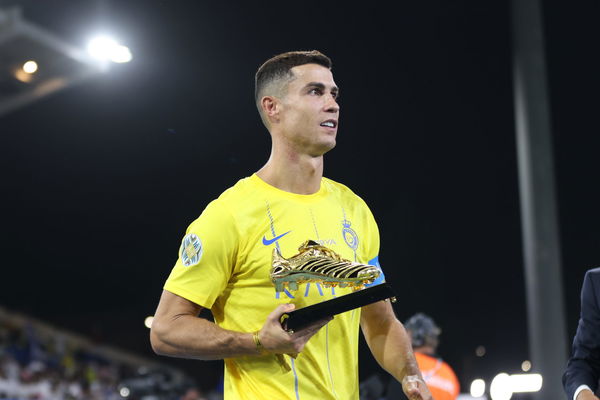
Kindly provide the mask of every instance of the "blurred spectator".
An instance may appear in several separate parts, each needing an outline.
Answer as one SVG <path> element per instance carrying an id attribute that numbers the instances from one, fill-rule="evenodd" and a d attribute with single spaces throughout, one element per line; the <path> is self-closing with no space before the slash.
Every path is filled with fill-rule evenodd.
<path id="1" fill-rule="evenodd" d="M 130 400 L 207 400 L 200 391 L 182 374 L 166 367 L 141 365 L 135 365 L 105 355 L 95 347 L 83 345 L 75 340 L 69 338 L 73 335 L 33 323 L 26 318 L 11 318 L 9 314 L 0 309 L 0 400 L 122 400 L 126 397 Z M 137 384 L 129 387 L 128 382 Z"/>
<path id="2" fill-rule="evenodd" d="M 385 385 L 383 381 L 378 374 L 373 374 L 368 378 L 360 383 L 359 388 L 360 400 L 380 400 L 385 390 Z"/>
<path id="3" fill-rule="evenodd" d="M 200 390 L 194 387 L 192 387 L 187 390 L 181 398 L 181 400 L 206 400 L 206 398 L 201 394 Z"/>

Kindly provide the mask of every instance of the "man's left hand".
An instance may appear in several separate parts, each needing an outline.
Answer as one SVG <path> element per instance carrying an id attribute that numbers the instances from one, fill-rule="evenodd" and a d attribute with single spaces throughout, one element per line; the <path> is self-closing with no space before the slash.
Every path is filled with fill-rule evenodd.
<path id="1" fill-rule="evenodd" d="M 409 400 L 433 400 L 432 396 L 428 388 L 423 379 L 416 375 L 408 375 L 403 378 L 402 382 L 402 388 L 405 394 Z"/>

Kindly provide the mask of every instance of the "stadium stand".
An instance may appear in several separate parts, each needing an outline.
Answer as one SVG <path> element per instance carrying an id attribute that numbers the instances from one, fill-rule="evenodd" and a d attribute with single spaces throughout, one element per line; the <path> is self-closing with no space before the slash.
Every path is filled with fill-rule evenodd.
<path id="1" fill-rule="evenodd" d="M 85 337 L 52 326 L 36 319 L 6 310 L 0 307 L 0 400 L 179 400 L 211 400 L 221 398 L 220 394 L 216 392 L 204 396 L 192 380 L 186 374 L 179 370 L 110 346 L 96 344 Z"/>

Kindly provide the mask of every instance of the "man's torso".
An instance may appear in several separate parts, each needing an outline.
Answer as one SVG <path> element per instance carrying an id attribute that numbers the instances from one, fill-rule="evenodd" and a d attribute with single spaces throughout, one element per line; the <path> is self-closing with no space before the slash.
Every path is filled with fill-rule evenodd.
<path id="1" fill-rule="evenodd" d="M 281 191 L 270 186 L 254 175 L 239 182 L 212 203 L 198 220 L 191 224 L 186 237 L 194 233 L 202 244 L 201 258 L 197 261 L 192 246 L 190 256 L 195 265 L 182 266 L 182 258 L 186 257 L 185 248 L 166 285 L 166 289 L 212 310 L 216 322 L 221 328 L 243 332 L 252 332 L 260 329 L 268 315 L 278 304 L 293 303 L 300 308 L 349 293 L 352 289 L 328 288 L 316 283 L 301 284 L 297 290 L 277 293 L 270 279 L 270 272 L 273 249 L 277 247 L 285 258 L 293 256 L 304 241 L 311 239 L 332 249 L 346 259 L 366 263 L 376 263 L 379 243 L 376 225 L 364 202 L 343 186 L 324 179 L 321 190 L 316 194 L 304 196 Z M 284 356 L 291 369 L 288 373 L 278 362 L 275 355 L 249 356 L 226 360 L 225 390 L 227 398 L 328 399 L 347 399 L 358 398 L 358 329 L 361 312 L 357 309 L 337 316 L 313 337 L 296 359 Z M 225 255 L 212 253 L 222 251 L 218 248 L 228 247 Z"/>

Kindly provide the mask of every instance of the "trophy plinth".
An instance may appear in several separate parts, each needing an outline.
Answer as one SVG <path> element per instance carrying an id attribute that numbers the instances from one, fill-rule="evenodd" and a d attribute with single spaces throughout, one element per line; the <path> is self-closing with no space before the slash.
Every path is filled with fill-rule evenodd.
<path id="1" fill-rule="evenodd" d="M 289 332 L 297 331 L 313 322 L 329 317 L 382 300 L 389 299 L 395 303 L 395 294 L 389 283 L 384 283 L 361 290 L 356 291 L 350 294 L 342 296 L 283 314 L 280 321 L 281 321 L 283 329 Z"/>

